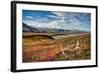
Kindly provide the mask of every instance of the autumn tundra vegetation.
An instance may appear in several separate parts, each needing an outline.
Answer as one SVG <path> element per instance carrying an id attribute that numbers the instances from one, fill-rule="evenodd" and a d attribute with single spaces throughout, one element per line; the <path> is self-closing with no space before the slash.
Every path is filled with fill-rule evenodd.
<path id="1" fill-rule="evenodd" d="M 23 32 L 23 62 L 27 63 L 28 62 L 39 62 L 54 61 L 66 61 L 71 60 L 69 61 L 74 60 L 86 60 L 91 58 L 91 38 L 90 33 L 74 34 L 62 34 L 58 35 L 60 34 L 50 33 L 37 33 Z"/>

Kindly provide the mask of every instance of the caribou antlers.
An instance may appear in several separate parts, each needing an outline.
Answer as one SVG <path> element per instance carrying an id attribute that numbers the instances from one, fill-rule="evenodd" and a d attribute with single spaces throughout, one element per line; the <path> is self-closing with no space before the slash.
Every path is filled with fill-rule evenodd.
<path id="1" fill-rule="evenodd" d="M 78 40 L 77 40 L 76 44 L 74 48 L 71 48 L 67 46 L 68 47 L 63 47 L 63 44 L 60 44 L 60 49 L 65 58 L 68 58 L 68 56 L 65 52 L 65 50 L 70 51 L 71 52 L 76 51 L 77 54 L 80 54 L 80 50 L 81 48 L 79 46 L 80 44 Z"/>

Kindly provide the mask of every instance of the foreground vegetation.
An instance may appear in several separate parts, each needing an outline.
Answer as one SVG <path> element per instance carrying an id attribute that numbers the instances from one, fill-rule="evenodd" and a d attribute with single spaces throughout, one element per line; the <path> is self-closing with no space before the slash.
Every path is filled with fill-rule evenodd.
<path id="1" fill-rule="evenodd" d="M 24 35 L 23 40 L 23 62 L 37 62 L 52 61 L 57 61 L 72 60 L 82 60 L 89 59 L 91 58 L 91 54 L 90 52 L 91 50 L 90 41 L 91 43 L 90 39 L 90 37 L 91 39 L 90 34 L 84 34 L 82 35 L 67 37 L 59 39 L 53 39 L 52 36 L 35 35 L 34 35 L 26 37 Z M 77 40 L 79 42 L 78 45 L 79 49 L 77 50 L 75 49 L 77 44 Z"/>

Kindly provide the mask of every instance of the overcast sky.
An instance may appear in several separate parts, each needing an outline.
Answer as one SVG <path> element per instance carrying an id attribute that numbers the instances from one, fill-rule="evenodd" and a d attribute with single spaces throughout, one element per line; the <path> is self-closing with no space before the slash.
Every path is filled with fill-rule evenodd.
<path id="1" fill-rule="evenodd" d="M 54 28 L 58 29 L 71 30 L 77 30 L 86 31 L 90 31 L 91 23 L 91 14 L 89 13 L 83 13 L 69 12 L 62 12 L 58 11 L 60 12 L 56 11 L 44 11 L 30 10 L 23 10 L 22 13 L 22 19 L 23 23 L 24 23 L 30 26 L 37 28 L 42 28 L 40 27 L 45 28 Z"/>

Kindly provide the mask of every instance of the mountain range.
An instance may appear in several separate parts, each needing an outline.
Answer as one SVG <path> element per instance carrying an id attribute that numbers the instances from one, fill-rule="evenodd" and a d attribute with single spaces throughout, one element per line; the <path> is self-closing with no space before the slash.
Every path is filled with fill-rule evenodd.
<path id="1" fill-rule="evenodd" d="M 68 30 L 60 29 L 48 28 L 38 28 L 30 26 L 24 23 L 23 24 L 23 32 L 28 32 L 41 33 L 81 33 L 85 31 L 75 30 Z"/>

